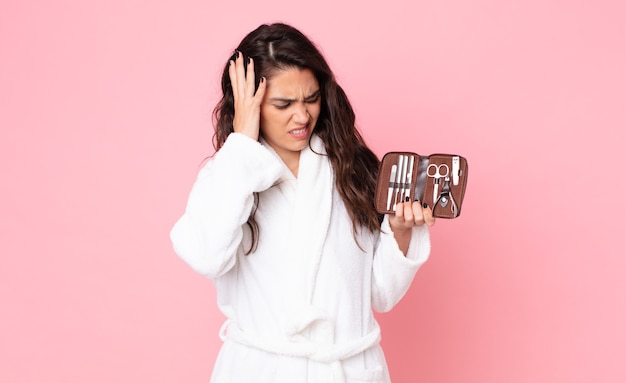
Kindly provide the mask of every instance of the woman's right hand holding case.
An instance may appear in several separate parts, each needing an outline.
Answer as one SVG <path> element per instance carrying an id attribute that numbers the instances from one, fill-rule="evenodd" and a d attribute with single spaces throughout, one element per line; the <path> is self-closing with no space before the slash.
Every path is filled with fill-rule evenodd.
<path id="1" fill-rule="evenodd" d="M 232 87 L 234 102 L 234 115 L 233 126 L 234 132 L 245 134 L 255 140 L 258 140 L 260 127 L 260 108 L 264 95 L 266 87 L 266 80 L 263 76 L 255 93 L 255 84 L 254 63 L 252 58 L 248 58 L 248 63 L 247 68 L 244 68 L 244 58 L 242 52 L 237 52 L 235 61 L 230 60 L 229 65 L 229 75 Z"/>

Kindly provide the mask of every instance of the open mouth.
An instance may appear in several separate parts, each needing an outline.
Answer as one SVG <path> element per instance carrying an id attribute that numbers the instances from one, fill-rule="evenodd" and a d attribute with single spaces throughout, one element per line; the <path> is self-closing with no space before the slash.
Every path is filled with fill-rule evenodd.
<path id="1" fill-rule="evenodd" d="M 289 134 L 293 136 L 295 138 L 303 138 L 307 136 L 308 134 L 309 129 L 307 127 L 303 127 L 303 128 L 294 129 L 289 131 Z"/>

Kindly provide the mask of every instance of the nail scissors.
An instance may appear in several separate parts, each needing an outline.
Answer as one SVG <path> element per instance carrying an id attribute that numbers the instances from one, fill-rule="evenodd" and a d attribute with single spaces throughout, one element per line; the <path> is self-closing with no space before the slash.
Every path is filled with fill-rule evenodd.
<path id="1" fill-rule="evenodd" d="M 439 188 L 440 178 L 444 178 L 449 176 L 449 168 L 447 164 L 440 164 L 438 165 L 434 164 L 430 164 L 427 168 L 427 176 L 433 178 L 434 178 L 433 191 L 433 205 L 437 202 L 439 195 Z M 445 169 L 445 173 L 441 172 Z"/>

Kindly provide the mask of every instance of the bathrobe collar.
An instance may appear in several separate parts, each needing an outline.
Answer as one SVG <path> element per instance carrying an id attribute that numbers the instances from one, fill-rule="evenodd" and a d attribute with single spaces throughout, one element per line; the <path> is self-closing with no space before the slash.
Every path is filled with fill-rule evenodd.
<path id="1" fill-rule="evenodd" d="M 332 168 L 326 152 L 324 144 L 320 137 L 314 134 L 311 138 L 309 145 L 301 152 L 295 190 L 293 211 L 287 235 L 286 258 L 288 273 L 285 277 L 290 279 L 292 288 L 286 294 L 291 309 L 288 318 L 286 331 L 287 335 L 296 335 L 309 326 L 312 322 L 322 318 L 311 305 L 318 270 L 330 222 L 334 179 Z M 285 170 L 288 174 L 284 173 L 281 179 L 293 179 L 293 175 L 285 164 Z M 261 143 L 277 155 L 275 151 L 261 138 Z M 280 180 L 277 187 L 282 187 Z"/>

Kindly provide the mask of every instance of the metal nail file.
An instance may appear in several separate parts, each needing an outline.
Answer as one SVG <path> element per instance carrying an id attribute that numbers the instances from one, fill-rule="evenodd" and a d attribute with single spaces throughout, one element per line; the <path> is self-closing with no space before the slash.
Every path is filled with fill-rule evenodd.
<path id="1" fill-rule="evenodd" d="M 403 164 L 403 157 L 401 154 L 398 159 L 398 165 L 396 175 L 396 186 L 394 193 L 394 201 L 393 210 L 395 210 L 397 201 L 398 199 L 398 193 L 400 188 L 401 176 L 401 171 Z"/>
<path id="2" fill-rule="evenodd" d="M 417 157 L 416 160 L 417 161 L 416 172 L 414 175 L 415 180 L 414 199 L 417 200 L 422 200 L 425 192 L 425 188 L 427 179 L 427 167 L 429 163 L 428 157 Z"/>
<path id="3" fill-rule="evenodd" d="M 410 155 L 409 160 L 408 171 L 406 176 L 405 193 L 405 201 L 409 202 L 410 198 L 410 194 L 412 178 L 414 162 L 414 156 Z"/>
<path id="4" fill-rule="evenodd" d="M 404 202 L 405 200 L 405 193 L 406 189 L 405 185 L 407 172 L 408 158 L 409 157 L 403 155 L 401 156 L 403 160 L 401 178 L 401 182 L 399 186 L 400 190 L 400 202 Z"/>
<path id="5" fill-rule="evenodd" d="M 388 189 L 387 204 L 387 210 L 389 210 L 391 206 L 391 202 L 394 192 L 394 186 L 396 177 L 397 165 L 394 164 L 391 169 L 391 171 Z"/>

